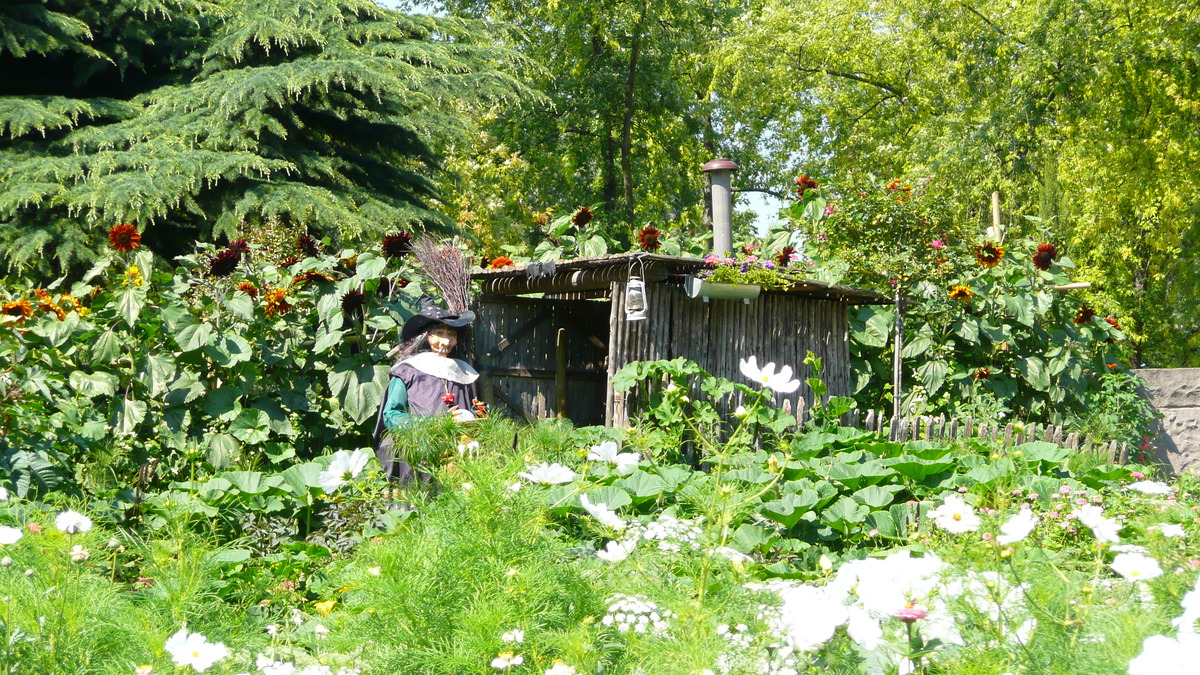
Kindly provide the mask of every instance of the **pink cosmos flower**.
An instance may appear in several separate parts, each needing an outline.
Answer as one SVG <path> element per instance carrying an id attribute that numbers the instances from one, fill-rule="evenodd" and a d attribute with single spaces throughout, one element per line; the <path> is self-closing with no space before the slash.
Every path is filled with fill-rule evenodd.
<path id="1" fill-rule="evenodd" d="M 936 250 L 939 250 L 945 247 L 945 243 L 939 239 L 935 239 L 930 242 L 930 247 Z"/>

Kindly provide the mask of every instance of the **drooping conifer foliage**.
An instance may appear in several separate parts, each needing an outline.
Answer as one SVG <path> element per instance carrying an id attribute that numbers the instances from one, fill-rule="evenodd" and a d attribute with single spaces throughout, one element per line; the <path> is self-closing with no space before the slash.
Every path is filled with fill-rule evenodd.
<path id="1" fill-rule="evenodd" d="M 129 222 L 145 235 L 144 244 L 168 255 L 190 247 L 191 240 L 233 234 L 241 222 L 269 218 L 306 226 L 315 234 L 374 234 L 440 222 L 429 206 L 438 147 L 469 129 L 465 115 L 473 109 L 503 104 L 526 93 L 511 73 L 521 68 L 509 51 L 482 45 L 482 23 L 402 14 L 362 0 L 96 0 L 85 4 L 63 0 L 18 0 L 0 6 L 0 255 L 8 266 L 51 265 L 62 268 L 87 261 L 113 225 Z"/>

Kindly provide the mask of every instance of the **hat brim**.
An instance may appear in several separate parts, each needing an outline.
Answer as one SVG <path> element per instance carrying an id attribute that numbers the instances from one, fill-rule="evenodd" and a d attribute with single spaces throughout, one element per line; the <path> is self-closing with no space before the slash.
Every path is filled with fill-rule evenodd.
<path id="1" fill-rule="evenodd" d="M 448 314 L 442 318 L 437 318 L 423 314 L 417 314 L 407 320 L 401 330 L 401 338 L 406 341 L 414 338 L 437 324 L 443 324 L 455 328 L 461 328 L 473 322 L 475 318 L 474 312 L 467 310 L 457 314 Z"/>

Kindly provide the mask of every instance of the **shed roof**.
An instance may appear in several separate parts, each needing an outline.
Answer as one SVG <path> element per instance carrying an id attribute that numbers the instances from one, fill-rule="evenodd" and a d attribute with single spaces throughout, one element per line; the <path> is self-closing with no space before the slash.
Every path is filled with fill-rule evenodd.
<path id="1" fill-rule="evenodd" d="M 705 269 L 705 264 L 702 258 L 660 255 L 642 252 L 631 252 L 548 262 L 522 263 L 498 269 L 478 270 L 470 278 L 481 283 L 483 293 L 489 295 L 521 295 L 535 293 L 571 293 L 607 288 L 613 281 L 623 281 L 633 273 L 652 283 L 664 282 L 670 279 L 677 280 Z M 851 304 L 891 304 L 891 299 L 880 293 L 808 279 L 782 292 L 807 297 L 841 300 Z"/>

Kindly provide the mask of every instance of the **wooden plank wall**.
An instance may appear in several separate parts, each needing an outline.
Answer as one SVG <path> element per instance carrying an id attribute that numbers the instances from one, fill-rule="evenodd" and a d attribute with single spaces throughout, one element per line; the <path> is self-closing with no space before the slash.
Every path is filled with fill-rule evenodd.
<path id="1" fill-rule="evenodd" d="M 842 302 L 804 297 L 786 293 L 765 292 L 747 304 L 740 300 L 715 300 L 708 302 L 687 297 L 680 286 L 664 283 L 648 285 L 648 320 L 628 322 L 624 314 L 624 282 L 615 282 L 610 289 L 612 299 L 609 378 L 631 361 L 683 357 L 693 360 L 710 373 L 737 382 L 746 382 L 740 371 L 740 360 L 755 355 L 760 367 L 769 362 L 793 367 L 794 376 L 803 380 L 813 374 L 803 361 L 809 349 L 823 360 L 823 378 L 829 388 L 829 395 L 849 395 L 850 383 L 847 306 Z M 609 386 L 606 401 L 608 425 L 625 426 L 635 403 Z M 812 392 L 804 383 L 795 394 L 776 396 L 776 402 L 801 409 L 811 407 Z M 736 407 L 741 401 L 730 401 L 726 405 Z"/>

